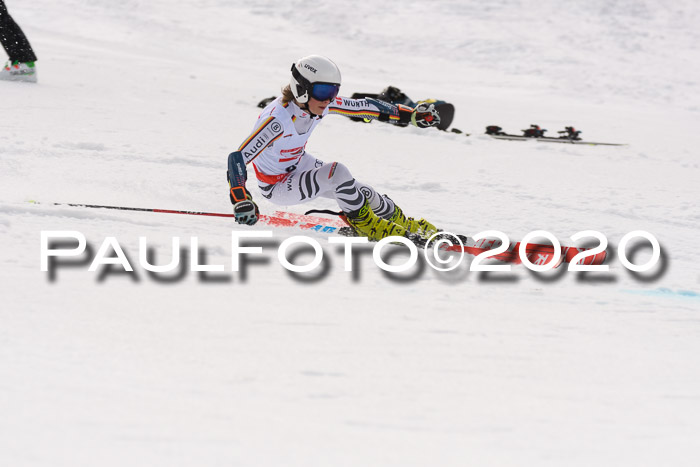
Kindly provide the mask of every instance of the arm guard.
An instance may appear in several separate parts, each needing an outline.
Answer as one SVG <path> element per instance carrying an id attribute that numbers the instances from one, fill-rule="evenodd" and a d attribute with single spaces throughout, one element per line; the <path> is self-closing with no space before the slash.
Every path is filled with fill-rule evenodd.
<path id="1" fill-rule="evenodd" d="M 404 124 L 410 123 L 411 116 L 413 109 L 407 106 L 391 104 L 374 98 L 355 99 L 341 98 L 339 97 L 329 105 L 329 113 L 341 114 L 345 116 L 385 122 Z"/>
<path id="2" fill-rule="evenodd" d="M 246 200 L 251 197 L 245 186 L 247 179 L 247 171 L 244 159 L 240 151 L 232 152 L 228 157 L 228 167 L 227 176 L 230 188 L 231 199 L 233 203 Z"/>
<path id="3" fill-rule="evenodd" d="M 389 121 L 393 123 L 407 124 L 411 122 L 411 119 L 414 109 L 408 106 L 400 104 L 392 104 L 379 100 L 371 98 L 366 98 L 367 101 L 378 107 L 381 111 L 380 115 L 376 120 L 385 122 Z"/>

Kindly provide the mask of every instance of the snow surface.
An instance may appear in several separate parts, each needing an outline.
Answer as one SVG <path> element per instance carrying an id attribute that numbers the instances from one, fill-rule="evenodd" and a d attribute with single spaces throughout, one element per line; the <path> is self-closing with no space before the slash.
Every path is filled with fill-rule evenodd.
<path id="1" fill-rule="evenodd" d="M 303 1 L 143 0 L 10 0 L 8 7 L 38 52 L 39 85 L 0 82 L 3 110 L 0 123 L 0 464 L 11 466 L 359 466 L 491 465 L 496 466 L 696 466 L 700 460 L 700 271 L 699 236 L 700 8 L 694 0 L 489 1 L 393 2 Z M 342 255 L 319 234 L 330 269 L 314 281 L 295 279 L 277 263 L 276 244 L 299 231 L 277 229 L 260 260 L 249 265 L 245 276 L 230 272 L 231 232 L 268 230 L 263 226 L 245 229 L 226 219 L 50 206 L 51 201 L 230 212 L 225 175 L 226 156 L 247 135 L 258 113 L 256 102 L 279 91 L 293 59 L 312 53 L 329 55 L 342 67 L 344 94 L 396 85 L 415 99 L 436 97 L 456 104 L 455 126 L 472 134 L 468 136 L 329 117 L 314 133 L 307 150 L 321 159 L 346 163 L 356 177 L 387 193 L 410 215 L 425 216 L 444 229 L 469 234 L 496 229 L 517 240 L 535 229 L 551 231 L 564 243 L 577 231 L 593 229 L 605 234 L 613 247 L 630 231 L 646 230 L 660 239 L 665 265 L 635 279 L 612 254 L 608 274 L 533 274 L 520 264 L 510 274 L 482 277 L 463 266 L 451 274 L 425 269 L 415 278 L 390 279 L 364 254 L 355 273 L 344 272 Z M 135 266 L 136 274 L 88 272 L 90 259 L 49 273 L 40 271 L 40 231 L 72 230 L 84 233 L 95 252 L 105 237 L 115 236 Z M 138 264 L 138 238 L 146 235 L 159 263 L 168 262 L 172 237 L 198 237 L 209 264 L 224 264 L 227 271 L 202 278 L 193 271 L 169 282 L 150 277 Z M 596 147 L 496 141 L 481 133 L 491 123 L 515 133 L 534 122 L 553 132 L 574 124 L 585 139 L 629 143 L 623 147 Z M 328 199 L 288 210 L 335 207 Z M 642 247 L 634 262 L 645 263 L 651 250 Z M 256 196 L 264 214 L 278 209 Z"/>

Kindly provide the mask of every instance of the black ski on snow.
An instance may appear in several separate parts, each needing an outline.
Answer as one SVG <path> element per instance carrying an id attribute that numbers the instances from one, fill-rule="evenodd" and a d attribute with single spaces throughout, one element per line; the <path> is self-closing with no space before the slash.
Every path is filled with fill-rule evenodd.
<path id="1" fill-rule="evenodd" d="M 529 129 L 522 130 L 524 135 L 514 135 L 503 132 L 501 127 L 494 125 L 486 126 L 486 134 L 495 139 L 515 141 L 535 141 L 568 144 L 572 144 L 618 146 L 624 146 L 627 144 L 617 143 L 591 142 L 582 140 L 579 136 L 581 132 L 573 127 L 566 127 L 564 131 L 559 131 L 560 137 L 548 137 L 543 135 L 547 130 L 542 128 L 538 125 L 532 124 Z"/>

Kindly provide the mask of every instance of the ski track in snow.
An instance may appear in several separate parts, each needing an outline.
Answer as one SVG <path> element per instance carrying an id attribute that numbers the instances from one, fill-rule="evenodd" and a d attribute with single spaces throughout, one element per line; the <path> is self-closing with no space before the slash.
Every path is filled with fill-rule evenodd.
<path id="1" fill-rule="evenodd" d="M 700 255 L 694 245 L 700 230 L 698 62 L 700 9 L 694 1 L 596 0 L 582 4 L 454 1 L 388 3 L 194 0 L 183 5 L 162 0 L 33 2 L 12 0 L 8 8 L 39 54 L 39 86 L 0 82 L 5 111 L 0 119 L 0 449 L 3 465 L 24 466 L 412 465 L 695 466 L 698 460 L 697 434 L 700 429 L 700 300 Z M 370 248 L 361 248 L 354 272 L 344 272 L 342 252 L 317 233 L 276 228 L 262 255 L 241 273 L 231 272 L 231 232 L 270 230 L 263 225 L 245 229 L 228 219 L 52 206 L 53 201 L 230 213 L 225 174 L 226 157 L 252 129 L 261 99 L 278 93 L 293 59 L 312 53 L 328 54 L 341 66 L 344 95 L 396 85 L 414 99 L 436 97 L 456 104 L 455 126 L 471 136 L 328 117 L 314 134 L 306 150 L 326 162 L 343 161 L 356 177 L 392 197 L 409 215 L 424 216 L 449 231 L 468 234 L 498 229 L 516 241 L 532 230 L 547 229 L 568 245 L 575 232 L 591 229 L 605 233 L 611 246 L 610 272 L 585 276 L 562 270 L 537 275 L 520 266 L 500 275 L 468 272 L 471 256 L 455 271 L 442 274 L 427 268 L 389 277 L 372 264 Z M 90 257 L 57 269 L 53 276 L 40 270 L 40 231 L 77 229 L 95 252 L 107 236 L 116 238 L 137 272 L 126 275 L 114 267 L 89 273 Z M 648 230 L 661 242 L 665 266 L 635 278 L 614 256 L 621 237 L 632 230 Z M 279 265 L 275 250 L 283 239 L 303 233 L 322 243 L 328 272 L 293 277 Z M 594 147 L 499 141 L 482 134 L 486 125 L 497 124 L 512 134 L 536 122 L 550 134 L 574 124 L 585 140 L 629 143 L 622 147 Z M 189 237 L 198 237 L 203 263 L 224 266 L 224 272 L 197 273 L 184 268 L 158 277 L 139 268 L 139 239 L 145 235 L 159 265 L 172 259 L 172 237 L 180 237 L 184 264 L 191 262 Z M 251 187 L 263 214 L 286 208 L 268 203 Z M 337 208 L 330 199 L 285 209 Z M 651 251 L 641 247 L 634 261 L 645 262 Z"/>

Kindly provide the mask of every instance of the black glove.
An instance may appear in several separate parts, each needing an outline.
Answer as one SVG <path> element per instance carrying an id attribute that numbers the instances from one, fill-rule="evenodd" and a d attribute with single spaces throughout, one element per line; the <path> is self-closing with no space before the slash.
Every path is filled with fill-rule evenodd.
<path id="1" fill-rule="evenodd" d="M 235 204 L 234 209 L 235 221 L 240 224 L 253 225 L 258 221 L 259 215 L 259 209 L 256 203 L 250 199 L 249 200 L 241 201 Z"/>
<path id="2" fill-rule="evenodd" d="M 440 122 L 440 117 L 434 105 L 422 103 L 416 106 L 411 116 L 411 123 L 416 126 L 422 128 L 437 126 Z"/>
<path id="3" fill-rule="evenodd" d="M 233 203 L 233 209 L 235 217 L 235 221 L 240 224 L 253 225 L 258 221 L 259 215 L 259 209 L 256 203 L 252 200 L 252 196 L 248 190 L 244 187 L 231 188 L 231 200 Z"/>

